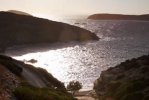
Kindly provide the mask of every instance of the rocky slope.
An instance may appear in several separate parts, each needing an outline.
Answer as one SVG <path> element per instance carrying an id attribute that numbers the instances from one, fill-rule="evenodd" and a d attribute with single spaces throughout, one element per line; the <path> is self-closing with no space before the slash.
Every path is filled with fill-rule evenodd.
<path id="1" fill-rule="evenodd" d="M 90 32 L 90 31 L 74 26 L 58 22 L 56 22 L 45 19 L 35 17 L 26 15 L 22 15 L 9 12 L 0 12 L 0 46 L 1 51 L 3 51 L 8 47 L 15 45 L 29 44 L 48 43 L 60 42 L 75 41 L 80 41 L 93 40 L 97 40 L 99 39 L 95 34 Z"/>
<path id="2" fill-rule="evenodd" d="M 90 16 L 89 15 L 88 19 L 99 20 L 140 20 L 149 21 L 149 15 L 148 14 L 144 15 L 129 15 L 115 14 L 95 14 Z"/>
<path id="3" fill-rule="evenodd" d="M 149 54 L 148 56 L 144 56 L 134 59 L 123 62 L 115 67 L 112 67 L 107 70 L 102 72 L 101 76 L 95 81 L 94 88 L 97 94 L 99 99 L 102 100 L 149 100 Z"/>
<path id="4" fill-rule="evenodd" d="M 34 66 L 23 63 L 25 62 L 18 61 L 9 57 L 2 55 L 0 55 L 0 100 L 37 100 L 38 97 L 38 100 L 73 100 L 73 97 L 68 93 L 67 92 L 63 83 L 62 83 L 55 78 L 49 73 L 45 70 L 41 68 L 35 68 Z M 54 99 L 55 98 L 57 99 Z"/>

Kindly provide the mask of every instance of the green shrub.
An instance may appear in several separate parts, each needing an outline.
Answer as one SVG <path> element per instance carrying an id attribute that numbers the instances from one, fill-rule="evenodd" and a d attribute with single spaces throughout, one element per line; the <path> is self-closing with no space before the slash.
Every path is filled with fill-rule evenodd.
<path id="1" fill-rule="evenodd" d="M 129 94 L 130 94 L 141 91 L 147 86 L 149 85 L 144 81 L 138 80 L 136 81 L 132 81 L 124 83 L 117 89 L 113 96 L 118 100 L 119 100 L 123 97 Z"/>
<path id="2" fill-rule="evenodd" d="M 111 96 L 115 93 L 122 83 L 118 82 L 112 82 L 108 84 L 110 85 L 107 86 L 108 90 L 107 90 L 109 94 L 106 95 Z"/>
<path id="3" fill-rule="evenodd" d="M 19 100 L 74 100 L 74 98 L 69 94 L 64 93 L 60 91 L 47 89 L 48 88 L 38 88 L 30 86 L 25 85 L 27 86 L 21 86 L 16 88 L 13 93 L 14 93 L 15 97 Z"/>
<path id="4" fill-rule="evenodd" d="M 78 81 L 71 81 L 67 86 L 67 90 L 72 92 L 73 96 L 77 90 L 78 91 L 82 88 L 82 84 Z"/>

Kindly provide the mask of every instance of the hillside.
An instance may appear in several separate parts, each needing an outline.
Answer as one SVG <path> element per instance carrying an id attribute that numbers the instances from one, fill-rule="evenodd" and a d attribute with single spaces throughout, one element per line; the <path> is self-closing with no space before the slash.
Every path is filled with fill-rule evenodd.
<path id="1" fill-rule="evenodd" d="M 149 100 L 149 63 L 149 54 L 148 56 L 144 56 L 137 58 L 131 59 L 133 60 L 128 60 L 114 67 L 112 67 L 107 70 L 102 72 L 99 78 L 95 81 L 94 88 L 97 94 L 99 99 L 104 100 Z"/>
<path id="2" fill-rule="evenodd" d="M 87 18 L 89 19 L 98 20 L 138 20 L 149 21 L 149 14 L 143 15 L 129 15 L 115 14 L 93 14 L 95 15 L 91 15 Z"/>
<path id="3" fill-rule="evenodd" d="M 38 97 L 38 100 L 74 100 L 72 96 L 66 91 L 64 84 L 55 78 L 49 73 L 45 70 L 41 68 L 35 68 L 34 66 L 23 63 L 25 62 L 18 61 L 9 57 L 2 55 L 0 55 L 0 100 L 15 100 L 13 99 L 20 100 L 37 100 Z"/>
<path id="4" fill-rule="evenodd" d="M 0 51 L 5 51 L 5 48 L 15 45 L 29 44 L 48 43 L 60 42 L 77 41 L 96 40 L 100 39 L 95 35 L 96 34 L 90 32 L 90 31 L 74 26 L 58 22 L 51 21 L 46 19 L 38 18 L 36 17 L 23 15 L 11 13 L 12 12 L 0 12 Z"/>

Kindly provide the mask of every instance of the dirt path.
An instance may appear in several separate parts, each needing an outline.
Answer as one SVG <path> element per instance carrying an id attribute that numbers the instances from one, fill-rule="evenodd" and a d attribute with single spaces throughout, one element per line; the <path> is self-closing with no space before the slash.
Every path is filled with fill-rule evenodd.
<path id="1" fill-rule="evenodd" d="M 91 91 L 80 91 L 82 92 L 78 92 L 75 97 L 79 100 L 97 100 L 91 96 L 93 92 Z"/>
<path id="2" fill-rule="evenodd" d="M 23 68 L 23 70 L 22 74 L 24 77 L 31 85 L 42 88 L 42 87 L 46 87 L 46 84 L 37 76 L 35 75 L 37 74 L 35 74 L 31 71 L 26 68 Z"/>
<path id="3" fill-rule="evenodd" d="M 75 98 L 79 99 L 77 100 L 95 100 L 95 99 L 89 96 L 80 96 Z"/>

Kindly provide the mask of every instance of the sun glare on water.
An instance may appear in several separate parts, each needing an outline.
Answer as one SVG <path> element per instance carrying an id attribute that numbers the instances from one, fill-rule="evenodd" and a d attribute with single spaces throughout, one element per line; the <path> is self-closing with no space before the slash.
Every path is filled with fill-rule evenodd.
<path id="1" fill-rule="evenodd" d="M 45 52 L 39 52 L 26 54 L 21 56 L 18 56 L 12 57 L 18 60 L 24 61 L 27 63 L 31 64 L 37 67 L 40 67 L 45 69 L 55 77 L 59 79 L 61 81 L 66 83 L 72 80 L 73 79 L 75 78 L 71 76 L 70 71 L 72 71 L 71 67 L 69 66 L 73 66 L 72 65 L 71 61 L 69 64 L 69 60 L 70 60 L 68 56 L 69 56 L 67 52 L 68 51 L 70 51 L 71 53 L 72 47 L 68 47 L 66 51 L 66 48 L 54 50 L 52 50 Z M 25 61 L 31 60 L 32 59 L 38 60 L 37 61 L 37 63 L 30 63 Z"/>

